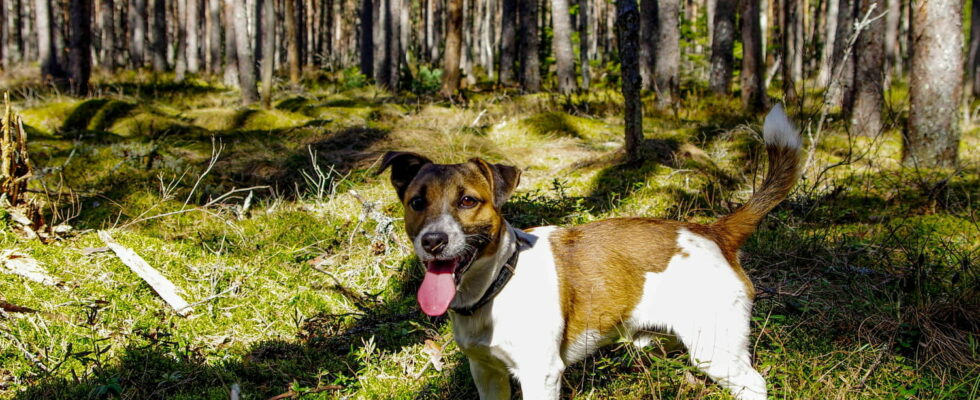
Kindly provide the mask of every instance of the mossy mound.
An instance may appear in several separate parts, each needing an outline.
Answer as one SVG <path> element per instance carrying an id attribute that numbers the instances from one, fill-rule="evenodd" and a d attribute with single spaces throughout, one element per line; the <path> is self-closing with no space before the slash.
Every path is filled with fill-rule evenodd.
<path id="1" fill-rule="evenodd" d="M 582 139 L 593 140 L 607 140 L 615 136 L 610 126 L 599 121 L 570 115 L 562 112 L 553 111 L 536 114 L 518 121 L 517 127 L 529 133 L 542 136 L 569 136 Z"/>
<path id="2" fill-rule="evenodd" d="M 63 102 L 53 102 L 37 107 L 26 109 L 20 112 L 23 119 L 24 124 L 28 125 L 41 133 L 48 135 L 55 135 L 61 128 L 80 102 L 78 101 L 67 101 Z"/>

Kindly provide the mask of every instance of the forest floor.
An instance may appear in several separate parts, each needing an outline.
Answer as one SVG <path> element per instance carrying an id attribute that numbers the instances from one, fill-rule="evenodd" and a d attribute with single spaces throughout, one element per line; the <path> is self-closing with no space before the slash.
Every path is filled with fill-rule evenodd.
<path id="1" fill-rule="evenodd" d="M 516 227 L 579 223 L 615 216 L 644 216 L 706 222 L 732 211 L 759 184 L 766 160 L 759 133 L 762 116 L 741 113 L 738 98 L 713 98 L 687 91 L 682 107 L 658 113 L 646 98 L 644 163 L 622 163 L 622 99 L 615 90 L 601 89 L 573 97 L 472 89 L 463 105 L 407 94 L 395 96 L 346 77 L 309 79 L 303 89 L 280 87 L 271 110 L 239 107 L 238 92 L 197 80 L 179 82 L 125 74 L 95 78 L 96 96 L 76 99 L 25 81 L 7 82 L 30 136 L 29 148 L 35 165 L 34 196 L 46 199 L 49 225 L 69 224 L 48 243 L 24 238 L 8 215 L 0 219 L 0 242 L 5 263 L 15 258 L 35 260 L 61 283 L 53 287 L 0 273 L 0 300 L 38 311 L 0 313 L 0 398 L 27 399 L 125 398 L 226 399 L 236 384 L 244 399 L 263 399 L 291 391 L 305 399 L 476 399 L 466 363 L 453 342 L 446 318 L 428 318 L 419 311 L 413 296 L 423 273 L 404 236 L 401 208 L 385 174 L 375 175 L 378 157 L 389 149 L 417 151 L 445 163 L 477 157 L 518 166 L 524 171 L 520 187 L 504 211 Z M 980 252 L 980 131 L 967 123 L 960 150 L 961 168 L 955 172 L 902 169 L 899 164 L 901 137 L 898 128 L 870 137 L 850 137 L 833 113 L 818 136 L 819 100 L 815 92 L 788 110 L 804 129 L 808 163 L 803 180 L 743 247 L 742 262 L 758 291 L 752 326 L 753 363 L 767 379 L 772 399 L 970 399 L 980 395 L 980 307 L 978 303 Z M 729 395 L 689 366 L 685 352 L 660 356 L 622 344 L 611 347 L 566 370 L 561 396 L 572 399 L 730 399 Z M 188 317 L 178 316 L 99 239 L 97 230 L 106 230 L 176 284 L 195 309 Z M 888 126 L 904 125 L 903 92 L 889 95 Z"/>

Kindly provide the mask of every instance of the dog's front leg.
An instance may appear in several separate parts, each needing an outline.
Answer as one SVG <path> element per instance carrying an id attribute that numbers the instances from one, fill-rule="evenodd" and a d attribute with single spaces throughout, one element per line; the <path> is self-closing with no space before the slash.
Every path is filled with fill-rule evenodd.
<path id="1" fill-rule="evenodd" d="M 481 400 L 509 400 L 511 392 L 509 376 L 505 368 L 501 365 L 496 365 L 470 358 L 470 370 Z"/>
<path id="2" fill-rule="evenodd" d="M 542 364 L 531 366 L 521 366 L 521 368 L 517 373 L 523 394 L 523 399 L 528 400 L 558 400 L 560 395 L 561 381 L 561 377 L 564 369 L 560 360 L 554 363 Z"/>

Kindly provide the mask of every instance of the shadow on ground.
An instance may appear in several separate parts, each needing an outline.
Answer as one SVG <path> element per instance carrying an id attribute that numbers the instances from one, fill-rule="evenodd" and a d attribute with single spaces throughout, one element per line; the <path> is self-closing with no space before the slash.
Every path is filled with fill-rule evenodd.
<path id="1" fill-rule="evenodd" d="M 445 318 L 426 318 L 415 306 L 414 293 L 422 281 L 413 257 L 402 260 L 400 276 L 392 280 L 393 286 L 383 292 L 390 294 L 385 300 L 367 293 L 356 293 L 338 284 L 323 289 L 339 293 L 356 306 L 357 311 L 349 314 L 319 314 L 299 321 L 295 338 L 262 341 L 251 346 L 239 361 L 205 360 L 204 351 L 192 345 L 175 342 L 162 330 L 136 332 L 118 361 L 101 365 L 95 362 L 92 374 L 72 379 L 38 379 L 37 383 L 15 396 L 17 400 L 38 399 L 131 398 L 138 399 L 207 398 L 227 398 L 230 385 L 240 383 L 244 399 L 265 399 L 288 391 L 295 385 L 306 389 L 338 384 L 342 391 L 355 390 L 359 387 L 357 372 L 373 360 L 366 359 L 359 352 L 366 342 L 373 340 L 375 349 L 373 354 L 398 352 L 402 347 L 418 344 L 435 333 Z M 419 398 L 441 399 L 473 397 L 468 371 L 463 363 L 457 369 L 442 374 L 451 378 L 443 385 L 435 384 L 425 387 Z M 95 355 L 79 353 L 75 357 L 99 358 Z M 447 393 L 456 397 L 443 397 Z"/>

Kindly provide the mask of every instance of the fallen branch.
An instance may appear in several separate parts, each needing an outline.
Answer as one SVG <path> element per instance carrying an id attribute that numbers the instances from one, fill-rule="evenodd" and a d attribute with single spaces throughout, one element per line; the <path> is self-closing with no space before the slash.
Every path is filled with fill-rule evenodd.
<path id="1" fill-rule="evenodd" d="M 0 300 L 0 310 L 5 312 L 18 313 L 36 313 L 37 311 L 33 309 L 16 305 L 2 300 Z"/>
<path id="2" fill-rule="evenodd" d="M 291 390 L 285 393 L 280 394 L 272 397 L 267 400 L 281 400 L 289 398 L 295 398 L 301 395 L 317 393 L 326 391 L 339 390 L 343 389 L 343 387 L 338 385 L 327 385 L 300 392 L 298 392 Z"/>
<path id="3" fill-rule="evenodd" d="M 153 288 L 156 293 L 176 311 L 178 315 L 185 316 L 189 315 L 194 309 L 177 293 L 178 289 L 173 283 L 148 264 L 145 260 L 132 250 L 120 244 L 113 239 L 107 231 L 99 231 L 98 234 L 100 238 L 109 248 L 115 252 L 122 262 Z"/>
<path id="4" fill-rule="evenodd" d="M 46 272 L 37 260 L 23 253 L 9 249 L 3 251 L 0 255 L 0 272 L 4 272 L 20 276 L 35 282 L 50 286 L 59 286 L 60 282 Z"/>

